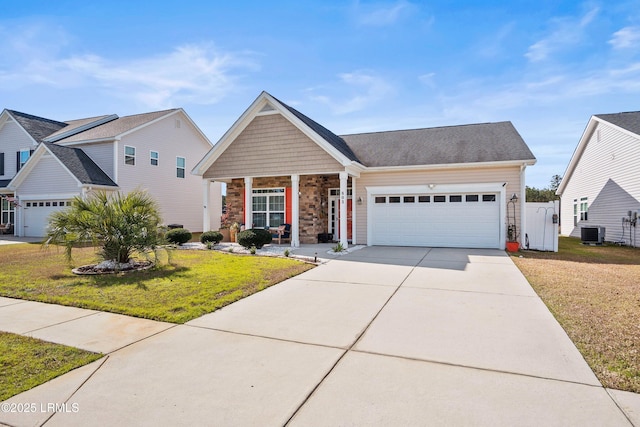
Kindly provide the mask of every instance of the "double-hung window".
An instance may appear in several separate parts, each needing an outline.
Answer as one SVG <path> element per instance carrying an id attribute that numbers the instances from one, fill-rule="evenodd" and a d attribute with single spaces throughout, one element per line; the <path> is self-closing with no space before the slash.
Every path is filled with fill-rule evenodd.
<path id="1" fill-rule="evenodd" d="M 124 146 L 124 161 L 125 165 L 135 165 L 136 150 L 135 147 L 129 146 Z"/>
<path id="2" fill-rule="evenodd" d="M 583 196 L 580 200 L 580 220 L 583 221 L 587 221 L 588 219 L 588 198 Z"/>
<path id="3" fill-rule="evenodd" d="M 18 161 L 17 170 L 19 170 L 25 165 L 29 158 L 31 154 L 31 150 L 20 150 L 18 153 Z"/>
<path id="4" fill-rule="evenodd" d="M 150 151 L 150 164 L 153 166 L 158 166 L 159 160 L 159 153 L 156 151 Z"/>
<path id="5" fill-rule="evenodd" d="M 278 227 L 285 222 L 285 188 L 274 188 L 272 189 L 254 189 L 252 199 L 253 227 L 258 228 Z"/>
<path id="6" fill-rule="evenodd" d="M 186 159 L 183 157 L 177 157 L 176 164 L 176 173 L 178 178 L 185 178 L 186 163 Z"/>

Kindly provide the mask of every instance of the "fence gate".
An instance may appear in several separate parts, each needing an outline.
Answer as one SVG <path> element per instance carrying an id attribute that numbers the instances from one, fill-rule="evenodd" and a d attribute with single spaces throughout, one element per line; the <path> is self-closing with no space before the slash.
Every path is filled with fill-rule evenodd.
<path id="1" fill-rule="evenodd" d="M 526 209 L 525 237 L 523 243 L 525 249 L 558 252 L 558 233 L 559 203 L 558 201 L 544 203 L 526 202 Z M 554 224 L 554 213 L 556 218 Z"/>

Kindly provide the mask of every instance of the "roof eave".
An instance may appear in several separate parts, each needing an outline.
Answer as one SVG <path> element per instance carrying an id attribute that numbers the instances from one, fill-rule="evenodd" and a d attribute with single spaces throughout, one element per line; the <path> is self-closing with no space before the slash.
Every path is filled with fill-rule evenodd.
<path id="1" fill-rule="evenodd" d="M 586 147 L 587 143 L 599 122 L 600 124 L 604 120 L 592 115 L 581 137 L 579 142 L 574 151 L 565 171 L 561 182 L 556 191 L 556 195 L 561 196 L 574 170 Z"/>
<path id="2" fill-rule="evenodd" d="M 519 166 L 517 167 L 534 165 L 538 160 L 535 159 L 529 159 L 525 160 L 514 160 L 504 161 L 482 162 L 456 163 L 449 163 L 425 165 L 413 165 L 393 166 L 371 167 L 366 167 L 365 172 L 391 172 L 404 171 L 427 170 L 453 169 L 485 168 Z"/>

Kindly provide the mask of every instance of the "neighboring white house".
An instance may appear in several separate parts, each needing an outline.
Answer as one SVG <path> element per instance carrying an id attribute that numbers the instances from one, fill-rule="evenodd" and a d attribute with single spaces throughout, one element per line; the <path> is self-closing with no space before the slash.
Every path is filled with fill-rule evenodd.
<path id="1" fill-rule="evenodd" d="M 40 237 L 44 236 L 49 214 L 69 205 L 72 198 L 96 191 L 113 191 L 128 192 L 135 189 L 147 190 L 159 204 L 165 224 L 179 223 L 192 231 L 201 231 L 203 224 L 203 202 L 208 208 L 209 219 L 215 227 L 219 226 L 221 207 L 221 184 L 213 184 L 203 191 L 210 196 L 204 201 L 201 179 L 190 174 L 190 170 L 213 145 L 181 108 L 123 117 L 109 115 L 65 122 L 58 122 L 5 109 L 0 118 L 0 170 L 0 193 L 4 194 L 3 205 L 7 205 L 6 221 L 14 223 L 14 235 Z M 5 161 L 15 152 L 16 163 Z"/>
<path id="2" fill-rule="evenodd" d="M 619 242 L 634 246 L 640 246 L 640 242 L 636 241 L 636 226 L 633 220 L 640 209 L 640 112 L 627 112 L 621 113 L 595 115 L 591 117 L 565 172 L 564 177 L 557 191 L 561 198 L 561 235 L 581 237 L 581 228 L 585 226 L 598 226 L 605 227 L 605 240 Z"/>

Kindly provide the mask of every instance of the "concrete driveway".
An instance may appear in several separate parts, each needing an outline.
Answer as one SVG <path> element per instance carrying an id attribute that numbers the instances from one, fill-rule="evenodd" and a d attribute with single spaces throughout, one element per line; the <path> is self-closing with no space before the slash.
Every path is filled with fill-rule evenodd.
<path id="1" fill-rule="evenodd" d="M 216 425 L 260 426 L 411 425 L 559 425 L 629 426 L 640 422 L 640 395 L 604 390 L 570 340 L 505 253 L 497 250 L 368 247 L 330 261 L 314 269 L 211 314 L 179 326 L 114 315 L 113 320 L 95 318 L 102 313 L 59 307 L 66 314 L 53 315 L 48 304 L 19 308 L 24 302 L 0 298 L 0 328 L 108 353 L 107 357 L 13 398 L 8 403 L 67 403 L 66 411 L 42 411 L 30 414 L 0 413 L 0 421 L 12 425 L 82 426 L 91 425 Z M 121 322 L 116 340 L 105 332 L 112 322 Z"/>

